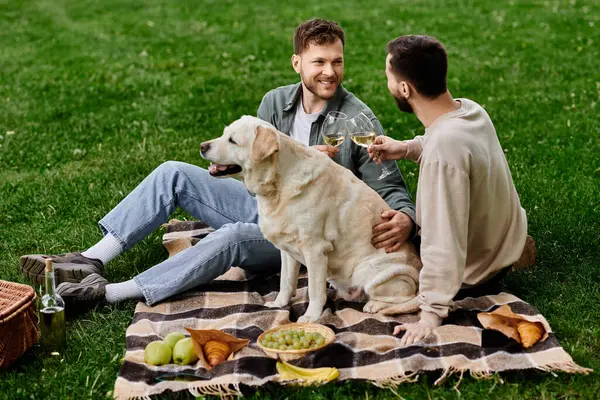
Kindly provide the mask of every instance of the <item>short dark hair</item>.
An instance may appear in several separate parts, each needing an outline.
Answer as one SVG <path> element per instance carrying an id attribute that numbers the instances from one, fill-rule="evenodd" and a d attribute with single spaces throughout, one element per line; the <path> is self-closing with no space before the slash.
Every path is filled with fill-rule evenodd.
<path id="1" fill-rule="evenodd" d="M 323 19 L 312 19 L 302 22 L 296 29 L 294 35 L 294 54 L 300 54 L 312 44 L 321 45 L 335 43 L 339 38 L 344 46 L 345 38 L 344 32 L 336 22 Z"/>
<path id="2" fill-rule="evenodd" d="M 447 54 L 445 48 L 438 40 L 433 37 L 424 35 L 408 35 L 399 37 L 390 41 L 386 46 L 387 53 L 391 55 L 390 64 L 392 72 L 413 84 L 416 90 L 422 95 L 429 98 L 435 98 L 447 91 Z"/>

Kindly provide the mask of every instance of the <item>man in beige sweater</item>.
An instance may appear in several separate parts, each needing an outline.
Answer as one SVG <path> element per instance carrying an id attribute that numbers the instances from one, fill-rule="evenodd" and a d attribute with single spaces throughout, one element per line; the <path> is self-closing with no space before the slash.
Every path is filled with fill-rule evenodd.
<path id="1" fill-rule="evenodd" d="M 527 219 L 512 180 L 510 170 L 490 117 L 480 105 L 468 99 L 453 99 L 446 86 L 447 56 L 443 45 L 433 37 L 410 35 L 391 40 L 387 47 L 386 72 L 389 90 L 397 102 L 399 109 L 406 112 L 414 112 L 425 127 L 425 134 L 406 141 L 397 141 L 388 137 L 378 137 L 374 145 L 369 148 L 369 153 L 377 163 L 386 160 L 410 159 L 420 164 L 416 204 L 417 222 L 421 229 L 421 255 L 423 267 L 420 273 L 419 303 L 422 311 L 419 323 L 398 325 L 393 334 L 406 331 L 401 342 L 407 346 L 423 339 L 439 326 L 448 313 L 459 290 L 487 282 L 519 259 L 523 251 L 527 235 Z"/>

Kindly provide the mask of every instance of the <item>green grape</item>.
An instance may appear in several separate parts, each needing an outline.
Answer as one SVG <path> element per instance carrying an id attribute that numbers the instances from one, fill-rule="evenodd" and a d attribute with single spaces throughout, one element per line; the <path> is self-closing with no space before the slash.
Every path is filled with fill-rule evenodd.
<path id="1" fill-rule="evenodd" d="M 297 343 L 294 343 L 292 347 L 293 347 L 293 349 L 297 350 L 301 349 L 301 344 L 299 342 L 295 342 Z"/>
<path id="2" fill-rule="evenodd" d="M 278 342 L 280 345 L 284 345 L 286 343 L 286 339 L 284 337 L 280 337 L 278 338 Z"/>
<path id="3" fill-rule="evenodd" d="M 282 350 L 287 350 L 288 348 L 288 346 L 284 344 L 280 344 L 282 345 L 279 345 L 279 349 Z"/>
<path id="4" fill-rule="evenodd" d="M 290 343 L 292 340 L 292 336 L 288 334 L 286 334 L 285 338 L 286 342 Z"/>
<path id="5" fill-rule="evenodd" d="M 302 348 L 307 349 L 310 347 L 310 342 L 306 340 L 302 340 L 301 343 Z"/>
<path id="6" fill-rule="evenodd" d="M 266 347 L 269 342 L 266 338 L 263 338 L 261 342 L 261 346 L 262 345 Z"/>
<path id="7" fill-rule="evenodd" d="M 318 337 L 320 338 L 317 338 L 315 342 L 319 346 L 323 345 L 325 343 L 325 339 L 322 337 Z"/>
<path id="8" fill-rule="evenodd" d="M 272 339 L 272 335 L 271 334 L 268 334 L 264 335 L 264 340 L 269 341 L 273 340 Z"/>
<path id="9" fill-rule="evenodd" d="M 301 337 L 305 336 L 305 332 L 302 330 L 298 330 L 298 336 Z"/>

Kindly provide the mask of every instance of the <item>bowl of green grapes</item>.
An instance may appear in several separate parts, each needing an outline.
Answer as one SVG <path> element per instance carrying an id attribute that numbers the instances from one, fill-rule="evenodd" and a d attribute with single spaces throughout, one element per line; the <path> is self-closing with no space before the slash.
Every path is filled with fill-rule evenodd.
<path id="1" fill-rule="evenodd" d="M 263 332 L 257 339 L 257 344 L 268 356 L 286 361 L 302 357 L 308 353 L 322 349 L 335 341 L 335 333 L 328 327 L 323 325 L 311 323 L 289 323 Z"/>

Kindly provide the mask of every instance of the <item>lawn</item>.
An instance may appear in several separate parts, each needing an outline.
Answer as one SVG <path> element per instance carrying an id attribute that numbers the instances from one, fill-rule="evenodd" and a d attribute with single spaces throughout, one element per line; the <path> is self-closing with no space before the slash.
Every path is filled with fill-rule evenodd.
<path id="1" fill-rule="evenodd" d="M 471 98 L 484 106 L 494 122 L 538 248 L 537 267 L 507 276 L 506 283 L 512 292 L 536 306 L 546 316 L 563 346 L 580 365 L 600 370 L 600 126 L 599 109 L 600 3 L 592 0 L 503 1 L 473 0 L 449 1 L 436 0 L 371 2 L 357 1 L 336 2 L 220 1 L 41 0 L 37 1 L 2 0 L 0 4 L 0 279 L 25 282 L 18 269 L 19 256 L 30 253 L 55 253 L 85 249 L 102 237 L 95 223 L 154 168 L 165 160 L 179 160 L 206 166 L 198 151 L 200 141 L 220 135 L 224 126 L 243 114 L 255 114 L 263 94 L 272 88 L 299 80 L 290 65 L 293 29 L 300 21 L 316 16 L 338 20 L 347 33 L 345 87 L 366 102 L 379 117 L 389 136 L 407 139 L 424 131 L 414 116 L 399 113 L 386 89 L 384 70 L 386 41 L 406 33 L 428 33 L 445 43 L 449 56 L 449 87 L 454 96 Z M 38 349 L 28 352 L 9 372 L 0 372 L 0 399 L 110 398 L 125 346 L 125 330 L 132 318 L 134 303 L 97 309 L 68 322 L 68 350 L 59 357 L 44 357 Z M 456 392 L 456 376 L 440 387 L 433 386 L 436 375 L 422 375 L 417 384 L 404 384 L 394 392 L 363 383 L 347 383 L 316 389 L 280 389 L 273 393 L 258 392 L 253 398 L 362 398 L 366 399 L 417 398 L 594 398 L 600 390 L 596 373 L 586 376 L 529 372 L 496 375 L 492 380 L 479 381 L 466 376 Z M 106 274 L 110 281 L 126 280 L 165 257 L 158 231 L 110 264 Z M 399 163 L 413 195 L 419 171 L 415 163 Z"/>

